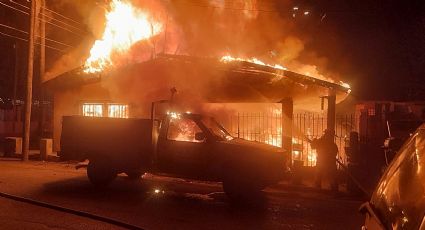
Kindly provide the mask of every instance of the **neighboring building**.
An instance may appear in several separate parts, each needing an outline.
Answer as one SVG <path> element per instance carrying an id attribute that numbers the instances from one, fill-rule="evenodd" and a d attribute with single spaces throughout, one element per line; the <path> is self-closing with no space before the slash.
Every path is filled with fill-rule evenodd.
<path id="1" fill-rule="evenodd" d="M 397 137 L 405 138 L 419 126 L 423 122 L 425 122 L 425 101 L 403 102 L 381 101 L 367 101 L 363 102 L 357 103 L 356 108 L 356 116 L 359 117 L 358 125 L 359 137 L 365 141 L 374 141 L 381 142 L 391 134 L 392 136 Z"/>

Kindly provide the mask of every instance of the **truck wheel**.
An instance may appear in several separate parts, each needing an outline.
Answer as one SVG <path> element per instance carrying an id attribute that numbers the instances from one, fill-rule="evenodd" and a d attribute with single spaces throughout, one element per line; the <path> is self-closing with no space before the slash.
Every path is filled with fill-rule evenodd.
<path id="1" fill-rule="evenodd" d="M 129 179 L 134 180 L 141 178 L 141 176 L 145 173 L 138 171 L 129 171 L 124 173 L 128 176 Z"/>
<path id="2" fill-rule="evenodd" d="M 98 187 L 104 187 L 111 183 L 115 178 L 116 178 L 117 174 L 111 166 L 111 165 L 104 160 L 96 160 L 94 161 L 90 161 L 87 168 L 87 174 L 89 179 L 92 184 Z"/>

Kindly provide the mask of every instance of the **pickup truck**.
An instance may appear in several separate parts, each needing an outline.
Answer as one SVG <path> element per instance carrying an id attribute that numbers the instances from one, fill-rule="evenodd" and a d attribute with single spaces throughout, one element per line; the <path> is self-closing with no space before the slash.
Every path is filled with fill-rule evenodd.
<path id="1" fill-rule="evenodd" d="M 282 177 L 286 169 L 285 154 L 282 149 L 258 142 L 254 142 L 232 137 L 214 118 L 197 114 L 187 114 L 169 113 L 160 119 L 112 118 L 73 116 L 64 116 L 62 123 L 61 148 L 60 157 L 65 160 L 88 160 L 87 173 L 89 179 L 95 186 L 106 186 L 120 173 L 125 173 L 131 178 L 138 178 L 146 172 L 183 178 L 199 180 L 223 182 L 223 189 L 230 198 L 239 198 L 248 194 L 257 193 L 269 185 L 276 184 Z"/>

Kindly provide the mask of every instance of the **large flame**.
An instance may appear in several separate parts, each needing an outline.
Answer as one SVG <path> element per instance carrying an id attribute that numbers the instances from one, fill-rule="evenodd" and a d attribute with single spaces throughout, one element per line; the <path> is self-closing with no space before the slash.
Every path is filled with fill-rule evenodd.
<path id="1" fill-rule="evenodd" d="M 221 57 L 220 61 L 226 63 L 237 61 L 240 61 L 247 62 L 259 65 L 271 67 L 280 70 L 287 70 L 287 68 L 277 64 L 268 64 L 256 58 L 245 58 L 235 57 L 228 55 Z M 301 74 L 303 74 L 313 78 L 315 78 L 326 81 L 338 84 L 347 89 L 347 93 L 351 91 L 351 88 L 349 84 L 345 82 L 339 81 L 340 82 L 335 82 L 334 80 L 327 78 L 322 75 L 318 74 L 313 74 L 307 71 L 300 71 L 304 73 Z"/>
<path id="2" fill-rule="evenodd" d="M 90 51 L 90 56 L 86 61 L 84 67 L 84 72 L 89 73 L 99 72 L 114 64 L 112 56 L 126 54 L 132 46 L 134 44 L 140 41 L 148 39 L 160 33 L 163 27 L 161 23 L 153 19 L 150 14 L 135 7 L 129 2 L 126 0 L 112 0 L 109 7 L 109 10 L 106 15 L 106 23 L 104 32 L 102 38 L 96 41 Z"/>

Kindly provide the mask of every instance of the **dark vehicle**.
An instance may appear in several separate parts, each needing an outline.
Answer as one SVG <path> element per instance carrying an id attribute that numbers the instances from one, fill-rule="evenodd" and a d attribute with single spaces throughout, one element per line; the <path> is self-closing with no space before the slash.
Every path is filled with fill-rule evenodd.
<path id="1" fill-rule="evenodd" d="M 100 186 L 106 185 L 114 179 L 118 173 L 126 173 L 129 177 L 136 178 L 147 172 L 200 180 L 217 181 L 223 182 L 223 188 L 227 195 L 232 198 L 242 197 L 246 194 L 258 192 L 267 186 L 277 183 L 283 175 L 285 169 L 284 154 L 281 148 L 255 142 L 234 138 L 218 123 L 213 118 L 195 114 L 184 114 L 170 113 L 160 120 L 143 119 L 97 118 L 91 117 L 73 116 L 63 117 L 63 124 L 61 140 L 61 158 L 69 160 L 89 160 L 87 171 L 88 177 L 93 184 Z"/>
<path id="2" fill-rule="evenodd" d="M 388 166 L 404 142 L 409 138 L 410 134 L 414 132 L 421 124 L 421 121 L 413 119 L 408 120 L 395 120 L 391 122 L 387 121 L 388 135 L 390 136 L 384 140 L 384 144 L 382 147 L 384 151 L 384 154 L 386 166 Z"/>
<path id="3" fill-rule="evenodd" d="M 362 205 L 360 211 L 365 214 L 365 226 L 361 229 L 425 229 L 425 130 L 425 124 L 422 124 L 410 138 L 406 141 L 397 154 L 392 162 L 386 170 L 377 187 L 370 201 Z"/>

